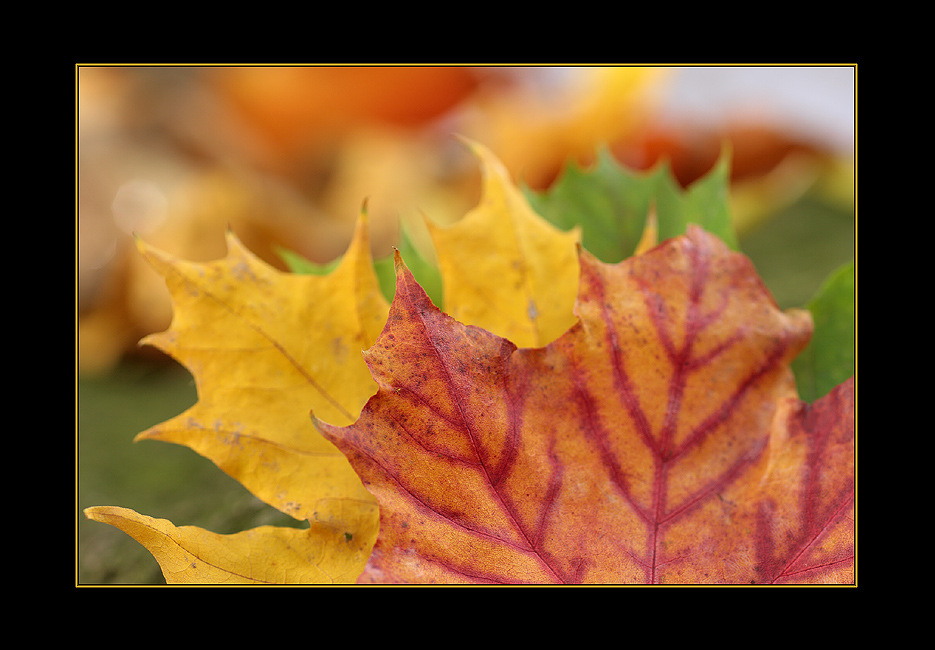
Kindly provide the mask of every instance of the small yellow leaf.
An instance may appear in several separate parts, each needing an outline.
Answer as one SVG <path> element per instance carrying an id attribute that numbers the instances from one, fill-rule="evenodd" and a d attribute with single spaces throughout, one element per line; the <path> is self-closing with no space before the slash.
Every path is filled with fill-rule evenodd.
<path id="1" fill-rule="evenodd" d="M 84 510 L 88 519 L 112 525 L 126 533 L 146 548 L 159 563 L 168 584 L 343 584 L 354 583 L 370 553 L 371 544 L 365 541 L 376 534 L 374 517 L 358 519 L 355 533 L 323 525 L 314 525 L 308 529 L 300 529 L 265 526 L 229 535 L 221 535 L 193 526 L 177 527 L 167 520 L 148 517 L 129 509 L 116 507 L 95 507 Z"/>
<path id="2" fill-rule="evenodd" d="M 512 341 L 519 347 L 533 347 L 548 344 L 575 323 L 573 308 L 578 286 L 578 267 L 576 245 L 580 237 L 577 229 L 567 232 L 560 231 L 535 213 L 502 164 L 488 149 L 468 140 L 468 145 L 481 162 L 484 179 L 481 203 L 452 226 L 443 227 L 428 223 L 436 249 L 442 278 L 446 312 L 463 323 L 482 327 Z"/>
<path id="3" fill-rule="evenodd" d="M 655 247 L 658 243 L 658 219 L 654 204 L 648 212 L 643 232 L 634 252 L 634 255 L 639 255 Z"/>
<path id="4" fill-rule="evenodd" d="M 371 345 L 385 322 L 388 305 L 380 292 L 371 261 L 365 214 L 363 210 L 352 242 L 340 265 L 327 277 L 282 273 L 250 254 L 230 232 L 228 257 L 207 264 L 181 261 L 140 242 L 142 254 L 165 279 L 173 299 L 174 315 L 170 330 L 143 339 L 174 357 L 195 376 L 199 401 L 187 411 L 138 435 L 137 439 L 154 439 L 185 445 L 208 458 L 262 500 L 297 519 L 323 520 L 346 502 L 368 508 L 374 502 L 342 454 L 313 427 L 308 411 L 332 420 L 351 424 L 376 388 L 360 353 Z"/>

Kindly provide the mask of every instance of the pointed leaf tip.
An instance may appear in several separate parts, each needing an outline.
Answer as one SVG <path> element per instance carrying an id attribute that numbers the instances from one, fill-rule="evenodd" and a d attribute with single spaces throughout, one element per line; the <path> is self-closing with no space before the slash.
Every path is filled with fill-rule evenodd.
<path id="1" fill-rule="evenodd" d="M 394 267 L 396 279 L 396 296 L 400 295 L 400 288 L 407 287 L 403 293 L 408 294 L 410 288 L 414 285 L 419 286 L 420 291 L 424 291 L 414 277 L 411 271 L 403 258 L 399 249 L 394 246 Z"/>
<path id="2" fill-rule="evenodd" d="M 401 272 L 408 271 L 408 268 L 403 259 L 400 250 L 395 246 L 393 247 L 394 255 L 394 266 L 396 274 L 398 278 Z"/>

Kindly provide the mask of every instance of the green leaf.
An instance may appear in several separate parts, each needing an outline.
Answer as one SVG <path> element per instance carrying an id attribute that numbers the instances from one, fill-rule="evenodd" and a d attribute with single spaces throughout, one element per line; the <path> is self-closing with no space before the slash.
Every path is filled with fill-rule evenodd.
<path id="1" fill-rule="evenodd" d="M 319 275 L 325 275 L 331 272 L 340 262 L 342 256 L 325 264 L 319 264 L 311 261 L 299 254 L 286 248 L 279 247 L 276 251 L 279 256 L 284 262 L 290 272 L 298 274 Z"/>
<path id="2" fill-rule="evenodd" d="M 664 213 L 660 208 L 659 215 L 660 240 L 666 239 L 684 234 L 690 222 L 701 226 L 707 231 L 717 236 L 736 252 L 739 248 L 730 208 L 730 172 L 731 164 L 730 151 L 725 147 L 715 166 L 703 177 L 688 187 L 684 194 L 678 193 L 672 212 Z M 673 179 L 668 185 L 673 188 L 678 188 Z"/>
<path id="3" fill-rule="evenodd" d="M 792 363 L 800 398 L 810 403 L 822 397 L 835 387 L 845 381 L 855 373 L 856 336 L 855 281 L 855 266 L 853 261 L 838 269 L 829 276 L 813 298 L 806 306 L 813 315 L 814 331 L 810 344 Z"/>
<path id="4" fill-rule="evenodd" d="M 569 230 L 577 224 L 582 228 L 582 246 L 604 262 L 615 263 L 632 255 L 642 235 L 647 213 L 653 204 L 656 209 L 660 241 L 686 233 L 688 223 L 695 223 L 722 239 L 734 250 L 738 249 L 729 206 L 730 151 L 725 147 L 717 163 L 707 175 L 685 190 L 679 186 L 666 163 L 661 163 L 646 172 L 638 172 L 627 169 L 618 163 L 605 147 L 597 151 L 597 162 L 589 169 L 583 169 L 573 162 L 566 167 L 557 183 L 542 193 L 524 187 L 523 191 L 535 211 L 562 230 Z"/>

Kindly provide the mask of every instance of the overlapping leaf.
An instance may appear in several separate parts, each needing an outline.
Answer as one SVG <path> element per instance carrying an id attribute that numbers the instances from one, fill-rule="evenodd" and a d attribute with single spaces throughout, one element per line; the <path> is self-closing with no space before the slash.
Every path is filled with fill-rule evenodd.
<path id="1" fill-rule="evenodd" d="M 483 191 L 480 204 L 451 227 L 443 228 L 429 224 L 438 256 L 447 313 L 464 323 L 480 326 L 508 339 L 522 347 L 543 345 L 554 339 L 574 323 L 573 308 L 578 279 L 575 249 L 579 231 L 563 232 L 546 222 L 533 211 L 527 200 L 512 182 L 508 172 L 489 150 L 477 143 L 469 142 L 471 149 L 481 159 L 484 176 Z"/>
<path id="2" fill-rule="evenodd" d="M 307 268 L 303 261 L 289 258 L 290 265 L 303 273 L 282 274 L 254 257 L 229 232 L 227 258 L 202 265 L 175 259 L 141 242 L 140 251 L 166 280 L 173 298 L 174 318 L 170 330 L 143 340 L 171 354 L 194 374 L 199 392 L 198 402 L 188 411 L 136 437 L 184 444 L 205 456 L 263 500 L 291 516 L 356 540 L 345 549 L 359 564 L 375 538 L 378 516 L 375 502 L 341 454 L 315 430 L 308 416 L 309 410 L 333 422 L 351 423 L 376 387 L 359 353 L 373 342 L 385 321 L 388 305 L 382 296 L 370 256 L 365 209 L 346 255 L 326 268 Z M 560 233 L 533 214 L 499 162 L 486 150 L 476 145 L 486 179 L 485 203 L 476 210 L 468 229 L 436 230 L 441 249 L 453 266 L 448 302 L 455 311 L 506 333 L 543 331 L 552 337 L 572 321 L 573 288 L 577 275 L 573 234 Z M 160 531 L 136 538 L 159 559 L 168 580 L 197 581 L 207 576 L 196 562 L 190 572 L 166 569 L 163 560 L 176 567 L 176 556 L 163 554 L 166 548 L 176 548 L 180 530 L 160 520 L 115 508 L 89 508 L 87 516 L 122 528 L 135 536 L 144 531 Z M 225 567 L 234 576 L 263 582 L 266 575 L 253 554 L 230 566 L 238 539 L 198 532 L 200 562 Z M 492 263 L 484 275 L 467 278 L 457 273 L 485 240 L 505 236 L 504 259 Z M 525 306 L 517 314 L 500 312 L 511 309 L 510 293 L 500 285 L 505 267 L 512 281 L 524 290 Z M 458 232 L 469 239 L 472 231 L 475 249 L 449 245 Z M 344 565 L 324 567 L 324 575 L 347 576 Z M 257 530 L 251 538 L 294 534 Z M 498 229 L 489 233 L 484 227 L 496 223 Z M 294 568 L 287 575 L 302 575 Z"/>
<path id="3" fill-rule="evenodd" d="M 580 229 L 572 224 L 558 229 L 533 211 L 528 198 L 518 189 L 502 163 L 484 145 L 465 139 L 465 143 L 479 160 L 483 177 L 481 203 L 452 226 L 439 226 L 428 219 L 426 223 L 438 257 L 438 269 L 426 261 L 412 243 L 404 227 L 399 249 L 408 266 L 435 304 L 462 322 L 483 327 L 523 346 L 543 345 L 554 339 L 574 323 L 573 308 L 578 278 L 576 247 Z M 392 257 L 376 261 L 376 269 L 385 296 L 391 299 L 395 286 L 394 263 Z M 332 265 L 316 265 L 287 252 L 285 258 L 291 270 L 298 273 L 324 274 Z M 644 221 L 642 217 L 638 223 L 642 234 Z"/>
<path id="4" fill-rule="evenodd" d="M 365 544 L 374 540 L 377 512 L 373 498 L 364 488 L 342 454 L 316 431 L 307 417 L 309 407 L 347 424 L 353 421 L 376 387 L 359 354 L 370 345 L 383 326 L 388 306 L 379 291 L 370 255 L 365 216 L 362 212 L 351 246 L 339 265 L 327 276 L 283 274 L 254 257 L 229 232 L 227 257 L 212 263 L 193 263 L 177 260 L 140 242 L 141 252 L 165 278 L 175 307 L 171 329 L 143 340 L 173 356 L 195 376 L 199 401 L 187 411 L 138 435 L 137 439 L 159 440 L 185 445 L 208 458 L 262 500 L 297 519 L 329 525 Z M 248 577 L 258 564 L 254 557 L 244 557 L 238 570 Z M 222 556 L 231 555 L 223 546 L 203 546 L 203 551 Z M 98 520 L 108 514 L 107 509 L 92 509 L 87 515 Z M 210 554 L 202 558 L 206 563 L 218 563 Z M 128 520 L 125 516 L 110 520 L 117 525 Z"/>
<path id="5" fill-rule="evenodd" d="M 230 535 L 221 535 L 193 526 L 176 526 L 168 521 L 139 514 L 130 509 L 115 507 L 95 507 L 85 511 L 91 519 L 112 525 L 128 534 L 149 550 L 160 566 L 168 584 L 347 584 L 355 581 L 365 563 L 375 537 L 377 521 L 370 509 L 351 508 L 340 519 L 353 533 L 327 523 L 312 522 L 308 529 L 268 526 L 262 526 Z"/>
<path id="6" fill-rule="evenodd" d="M 577 324 L 548 346 L 528 350 L 478 327 L 466 326 L 435 309 L 399 259 L 397 289 L 386 328 L 365 357 L 379 388 L 355 424 L 343 427 L 319 422 L 320 430 L 343 450 L 381 506 L 381 530 L 362 582 L 617 583 L 735 583 L 801 581 L 847 582 L 853 579 L 853 385 L 847 384 L 811 407 L 797 400 L 789 363 L 808 341 L 812 325 L 807 311 L 780 312 L 747 259 L 696 227 L 685 235 L 617 265 L 604 265 L 582 251 Z"/>

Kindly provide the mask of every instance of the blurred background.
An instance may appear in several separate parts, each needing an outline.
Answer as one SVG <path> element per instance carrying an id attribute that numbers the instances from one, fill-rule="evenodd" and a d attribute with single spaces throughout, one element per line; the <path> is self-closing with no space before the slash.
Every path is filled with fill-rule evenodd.
<path id="1" fill-rule="evenodd" d="M 80 510 L 91 505 L 120 505 L 173 522 L 228 533 L 264 524 L 301 525 L 261 503 L 208 461 L 184 447 L 155 442 L 131 443 L 136 433 L 180 413 L 197 399 L 191 375 L 158 352 L 135 345 L 142 336 L 168 328 L 172 307 L 162 279 L 136 254 L 133 232 L 155 246 L 189 260 L 205 261 L 225 256 L 224 233 L 229 226 L 248 248 L 272 265 L 286 269 L 277 252 L 284 247 L 322 264 L 344 253 L 363 201 L 367 199 L 375 258 L 390 255 L 404 221 L 431 260 L 431 246 L 420 229 L 422 215 L 442 224 L 456 221 L 478 202 L 480 175 L 475 158 L 452 135 L 468 136 L 492 149 L 518 181 L 536 190 L 547 190 L 570 160 L 586 166 L 603 146 L 622 164 L 639 171 L 667 159 L 678 182 L 686 187 L 712 169 L 726 139 L 732 146 L 731 203 L 742 249 L 753 261 L 782 308 L 804 305 L 830 271 L 855 258 L 856 230 L 855 183 L 856 69 L 853 65 L 772 67 L 292 67 L 80 66 L 76 66 L 76 574 L 78 584 L 163 584 L 157 562 L 133 540 L 110 526 L 85 520 Z"/>

